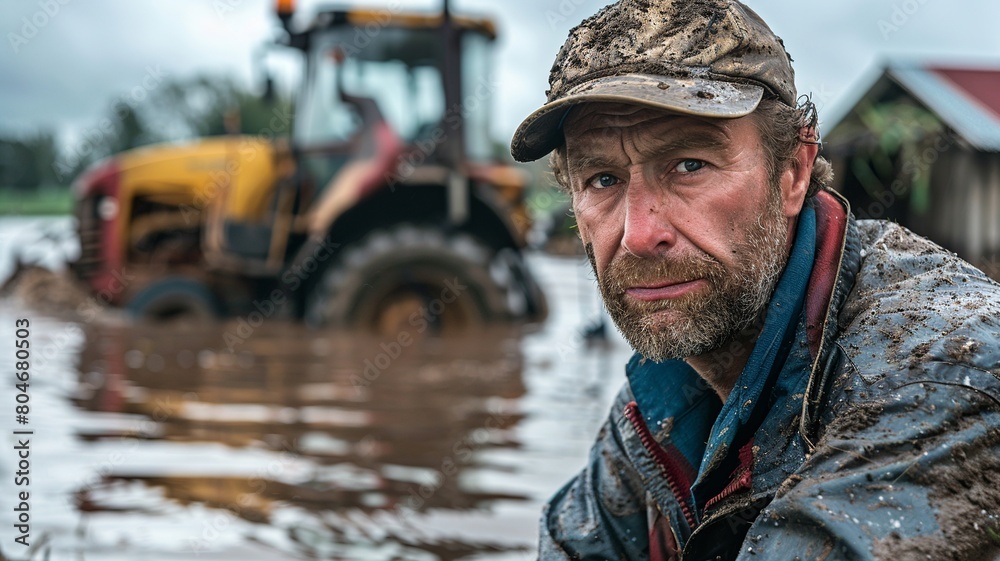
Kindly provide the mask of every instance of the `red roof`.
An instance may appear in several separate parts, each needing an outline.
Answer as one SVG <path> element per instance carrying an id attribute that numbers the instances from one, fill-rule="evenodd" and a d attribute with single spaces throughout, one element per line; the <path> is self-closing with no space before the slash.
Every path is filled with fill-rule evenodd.
<path id="1" fill-rule="evenodd" d="M 1000 70 L 983 70 L 933 67 L 928 69 L 949 81 L 974 101 L 1000 118 Z"/>

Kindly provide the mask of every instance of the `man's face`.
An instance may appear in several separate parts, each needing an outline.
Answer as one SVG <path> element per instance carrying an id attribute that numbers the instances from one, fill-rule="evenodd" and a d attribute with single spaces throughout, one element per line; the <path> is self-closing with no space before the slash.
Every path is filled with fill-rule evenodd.
<path id="1" fill-rule="evenodd" d="M 730 120 L 690 117 L 631 105 L 596 103 L 575 108 L 565 125 L 568 173 L 578 225 L 610 315 L 635 350 L 654 360 L 699 356 L 716 349 L 751 325 L 765 308 L 786 261 L 790 220 L 798 211 L 782 197 L 782 174 L 771 180 L 753 116 Z"/>

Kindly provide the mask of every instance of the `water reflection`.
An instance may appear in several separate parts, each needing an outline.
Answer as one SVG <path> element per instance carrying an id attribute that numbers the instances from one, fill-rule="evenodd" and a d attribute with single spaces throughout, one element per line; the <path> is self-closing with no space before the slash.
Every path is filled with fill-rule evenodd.
<path id="1" fill-rule="evenodd" d="M 295 559 L 508 561 L 534 559 L 537 521 L 542 503 L 583 465 L 587 452 L 620 384 L 629 349 L 617 336 L 608 348 L 588 347 L 579 334 L 596 316 L 597 295 L 586 260 L 528 255 L 549 298 L 552 314 L 542 330 L 525 335 L 499 331 L 468 339 L 424 340 L 396 349 L 390 339 L 363 340 L 348 334 L 315 333 L 296 326 L 268 322 L 247 334 L 236 322 L 222 326 L 157 329 L 45 314 L 46 307 L 0 297 L 0 326 L 11 326 L 16 318 L 31 317 L 34 358 L 32 378 L 32 548 L 11 550 L 14 527 L 0 523 L 0 559 L 136 561 Z M 73 231 L 68 219 L 0 219 L 0 275 L 8 272 L 18 251 L 53 268 L 67 253 L 61 247 L 44 250 L 37 242 L 38 231 Z M 16 497 L 13 477 L 0 477 L 0 497 Z M 0 377 L 11 380 L 13 365 L 0 360 Z"/>
<path id="2" fill-rule="evenodd" d="M 519 341 L 513 333 L 501 332 L 464 340 L 425 340 L 406 346 L 339 333 L 319 333 L 291 324 L 265 324 L 234 354 L 225 349 L 224 334 L 219 328 L 159 328 L 136 326 L 89 330 L 79 357 L 78 382 L 71 399 L 82 410 L 113 415 L 119 422 L 78 430 L 77 437 L 89 442 L 112 442 L 141 457 L 148 451 L 161 462 L 130 462 L 105 474 L 98 485 L 88 485 L 75 492 L 76 506 L 84 512 L 147 510 L 156 506 L 134 497 L 137 482 L 182 505 L 196 503 L 228 512 L 248 522 L 283 527 L 298 553 L 328 555 L 366 544 L 371 547 L 387 543 L 420 549 L 438 559 L 458 559 L 474 553 L 510 549 L 499 542 L 439 541 L 420 535 L 416 520 L 436 510 L 484 511 L 500 501 L 524 501 L 528 496 L 490 485 L 491 472 L 507 469 L 490 463 L 486 452 L 519 447 L 514 430 L 523 417 L 516 401 L 525 394 Z M 230 461 L 202 461 L 213 456 L 227 456 Z"/>

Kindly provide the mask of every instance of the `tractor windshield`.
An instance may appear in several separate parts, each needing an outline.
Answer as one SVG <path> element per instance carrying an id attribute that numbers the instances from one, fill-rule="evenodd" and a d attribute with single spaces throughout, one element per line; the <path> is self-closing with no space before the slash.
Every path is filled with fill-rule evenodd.
<path id="1" fill-rule="evenodd" d="M 343 101 L 338 91 L 338 81 L 345 95 L 374 100 L 383 116 L 403 140 L 413 141 L 439 125 L 444 114 L 444 94 L 440 66 L 442 45 L 439 35 L 432 30 L 351 26 L 333 29 L 314 36 L 315 45 L 311 52 L 308 80 L 297 114 L 295 137 L 297 144 L 304 146 L 341 142 L 350 139 L 363 124 L 357 106 Z"/>
<path id="2" fill-rule="evenodd" d="M 460 113 L 465 122 L 464 131 L 466 157 L 475 162 L 492 160 L 493 146 L 490 131 L 490 115 L 496 88 L 492 75 L 492 39 L 478 32 L 466 30 L 462 35 L 461 71 L 462 81 L 462 104 L 446 111 L 442 72 L 443 46 L 439 30 L 385 27 L 350 27 L 333 28 L 317 34 L 308 67 L 307 84 L 300 99 L 294 135 L 297 145 L 307 147 L 347 141 L 353 137 L 363 125 L 357 106 L 343 101 L 338 91 L 338 81 L 345 96 L 371 99 L 376 103 L 382 115 L 405 143 L 436 137 L 456 124 L 449 113 Z"/>

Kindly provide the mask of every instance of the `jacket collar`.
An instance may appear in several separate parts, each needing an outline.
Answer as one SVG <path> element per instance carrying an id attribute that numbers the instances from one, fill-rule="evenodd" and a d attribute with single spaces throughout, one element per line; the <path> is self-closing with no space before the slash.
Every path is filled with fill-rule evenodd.
<path id="1" fill-rule="evenodd" d="M 817 216 L 819 246 L 813 276 L 810 280 L 810 292 L 807 298 L 807 311 L 810 349 L 813 356 L 813 362 L 800 417 L 799 433 L 811 452 L 815 448 L 813 440 L 817 430 L 818 408 L 823 403 L 833 373 L 834 341 L 838 331 L 837 318 L 852 288 L 861 265 L 861 243 L 856 222 L 851 214 L 849 202 L 837 192 L 822 191 L 813 198 Z"/>

